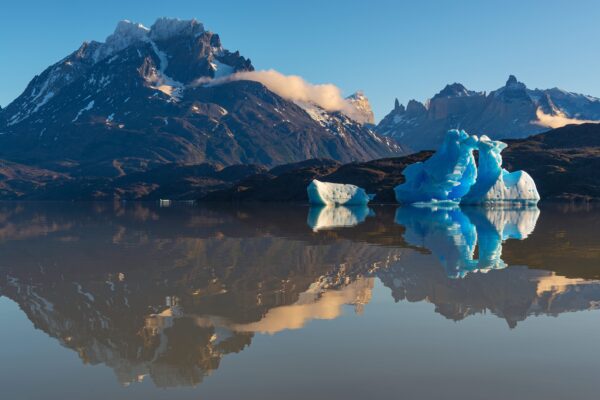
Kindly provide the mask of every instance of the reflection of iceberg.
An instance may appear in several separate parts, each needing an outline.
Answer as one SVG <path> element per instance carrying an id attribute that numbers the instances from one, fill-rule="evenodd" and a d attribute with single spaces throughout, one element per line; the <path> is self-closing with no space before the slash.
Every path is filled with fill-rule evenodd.
<path id="1" fill-rule="evenodd" d="M 314 206 L 309 208 L 307 223 L 314 231 L 342 227 L 351 227 L 363 222 L 369 216 L 373 216 L 374 214 L 372 210 L 366 206 L 354 206 L 350 207 L 340 206 Z"/>
<path id="2" fill-rule="evenodd" d="M 365 205 L 373 198 L 367 194 L 365 190 L 354 185 L 346 184 L 341 184 L 325 182 L 321 182 L 315 179 L 311 182 L 307 188 L 307 192 L 310 204 L 323 205 Z"/>
<path id="3" fill-rule="evenodd" d="M 512 202 L 537 203 L 540 199 L 535 183 L 529 174 L 523 171 L 509 172 L 501 167 L 502 163 L 501 151 L 508 146 L 504 143 L 492 140 L 485 135 L 480 137 L 468 135 L 465 131 L 449 130 L 440 149 L 428 160 L 410 165 L 404 170 L 405 182 L 394 189 L 397 201 L 405 204 L 449 202 L 474 204 Z M 477 168 L 473 154 L 473 150 L 478 150 L 478 166 Z"/>
<path id="4" fill-rule="evenodd" d="M 440 259 L 449 277 L 462 277 L 473 271 L 486 272 L 490 270 L 506 268 L 506 263 L 501 259 L 502 241 L 511 238 L 522 239 L 528 236 L 533 230 L 539 214 L 537 207 L 516 209 L 469 208 L 462 210 L 457 207 L 444 208 L 412 207 L 399 207 L 396 213 L 395 222 L 406 227 L 405 239 L 410 243 L 427 248 Z M 476 246 L 478 247 L 479 259 L 475 258 Z"/>

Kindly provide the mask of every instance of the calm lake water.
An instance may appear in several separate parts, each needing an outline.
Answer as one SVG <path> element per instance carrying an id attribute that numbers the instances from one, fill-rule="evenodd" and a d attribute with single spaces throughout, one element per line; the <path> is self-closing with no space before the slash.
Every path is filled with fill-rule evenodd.
<path id="1" fill-rule="evenodd" d="M 163 209 L 154 204 L 68 203 L 0 203 L 0 391 L 2 399 L 398 399 L 596 399 L 600 390 L 600 209 L 589 206 L 544 206 L 539 209 L 420 209 L 385 206 L 368 208 L 312 208 L 297 206 L 198 207 L 178 203 Z"/>

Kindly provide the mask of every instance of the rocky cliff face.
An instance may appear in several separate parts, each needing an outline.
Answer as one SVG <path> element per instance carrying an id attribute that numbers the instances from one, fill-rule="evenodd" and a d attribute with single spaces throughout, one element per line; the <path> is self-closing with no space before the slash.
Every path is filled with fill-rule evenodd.
<path id="1" fill-rule="evenodd" d="M 381 137 L 355 120 L 340 112 L 328 112 L 315 105 L 318 115 L 308 113 L 307 109 L 274 93 L 258 82 L 244 80 L 211 82 L 215 79 L 255 70 L 250 60 L 224 48 L 218 35 L 205 29 L 203 25 L 195 20 L 185 21 L 162 18 L 150 28 L 123 20 L 104 43 L 95 42 L 85 43 L 77 50 L 35 77 L 20 96 L 0 112 L 0 158 L 21 164 L 67 174 L 76 177 L 113 177 L 147 170 L 166 163 L 195 164 L 207 162 L 222 166 L 244 163 L 251 163 L 269 166 L 317 157 L 326 157 L 342 161 L 363 160 L 396 154 L 401 150 L 391 139 Z"/>
<path id="2" fill-rule="evenodd" d="M 374 125 L 375 123 L 374 113 L 373 112 L 370 103 L 368 99 L 362 91 L 359 91 L 347 97 L 351 104 L 355 107 L 358 112 L 358 118 L 359 122 L 370 125 Z"/>
<path id="3" fill-rule="evenodd" d="M 449 129 L 459 128 L 478 135 L 485 134 L 494 139 L 522 138 L 569 124 L 578 124 L 591 121 L 600 121 L 600 99 L 575 93 L 567 92 L 557 88 L 544 90 L 538 89 L 531 90 L 511 75 L 504 86 L 488 94 L 469 90 L 459 83 L 448 85 L 440 92 L 424 103 L 412 100 L 405 107 L 396 101 L 394 109 L 379 123 L 376 129 L 381 134 L 395 138 L 401 143 L 412 150 L 435 149 L 441 142 L 445 133 Z"/>

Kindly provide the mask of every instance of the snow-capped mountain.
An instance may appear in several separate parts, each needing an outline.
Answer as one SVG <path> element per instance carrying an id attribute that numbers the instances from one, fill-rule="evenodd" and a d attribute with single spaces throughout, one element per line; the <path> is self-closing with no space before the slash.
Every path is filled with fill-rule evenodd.
<path id="1" fill-rule="evenodd" d="M 395 138 L 400 143 L 413 151 L 438 148 L 447 129 L 458 128 L 478 134 L 485 134 L 494 139 L 521 138 L 569 124 L 577 124 L 585 122 L 600 122 L 600 99 L 555 88 L 549 89 L 531 89 L 511 75 L 504 86 L 488 94 L 469 90 L 459 83 L 449 85 L 423 104 L 412 99 L 405 108 L 396 99 L 395 108 L 376 126 L 376 131 L 383 135 Z"/>
<path id="2" fill-rule="evenodd" d="M 102 43 L 94 41 L 83 43 L 80 48 L 36 76 L 20 96 L 0 112 L 0 158 L 23 164 L 78 176 L 117 176 L 171 162 L 190 164 L 206 162 L 222 165 L 245 163 L 272 165 L 318 157 L 330 158 L 345 161 L 372 159 L 397 154 L 401 149 L 392 140 L 380 136 L 342 112 L 329 112 L 311 105 L 310 110 L 276 94 L 259 82 L 240 80 L 211 83 L 214 79 L 254 70 L 251 60 L 224 48 L 218 35 L 209 31 L 198 21 L 160 18 L 150 28 L 128 21 L 119 22 L 114 32 Z"/>

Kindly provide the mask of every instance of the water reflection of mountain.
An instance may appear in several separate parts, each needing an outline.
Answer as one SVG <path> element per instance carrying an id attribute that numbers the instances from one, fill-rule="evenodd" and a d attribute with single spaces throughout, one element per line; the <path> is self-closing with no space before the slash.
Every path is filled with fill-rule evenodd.
<path id="1" fill-rule="evenodd" d="M 0 293 L 16 301 L 36 327 L 75 351 L 85 363 L 103 363 L 114 369 L 121 383 L 131 383 L 148 375 L 158 386 L 195 385 L 218 366 L 223 356 L 244 350 L 258 331 L 272 334 L 285 329 L 298 329 L 312 319 L 335 319 L 349 303 L 359 312 L 369 302 L 375 278 L 389 287 L 395 300 L 430 301 L 443 316 L 456 320 L 487 311 L 505 319 L 512 326 L 531 315 L 560 313 L 595 308 L 600 300 L 600 288 L 596 281 L 563 277 L 552 271 L 516 267 L 469 274 L 463 279 L 450 279 L 440 259 L 440 250 L 411 238 L 411 225 L 394 224 L 395 208 L 377 207 L 375 216 L 352 228 L 313 232 L 306 224 L 307 208 L 240 209 L 236 208 L 207 210 L 188 207 L 160 209 L 149 205 L 77 204 L 7 204 L 0 206 Z M 501 252 L 508 265 L 524 264 L 518 254 L 527 253 L 527 243 L 534 238 L 540 247 L 551 249 L 556 237 L 545 237 L 536 230 L 528 240 L 505 242 L 514 249 Z M 565 232 L 559 239 L 569 238 L 572 232 L 598 220 L 588 214 L 579 220 L 583 226 L 547 228 Z M 542 268 L 550 252 L 537 256 L 537 267 Z M 571 248 L 574 264 L 585 253 Z M 544 211 L 538 224 L 543 224 L 545 215 L 553 213 Z"/>

